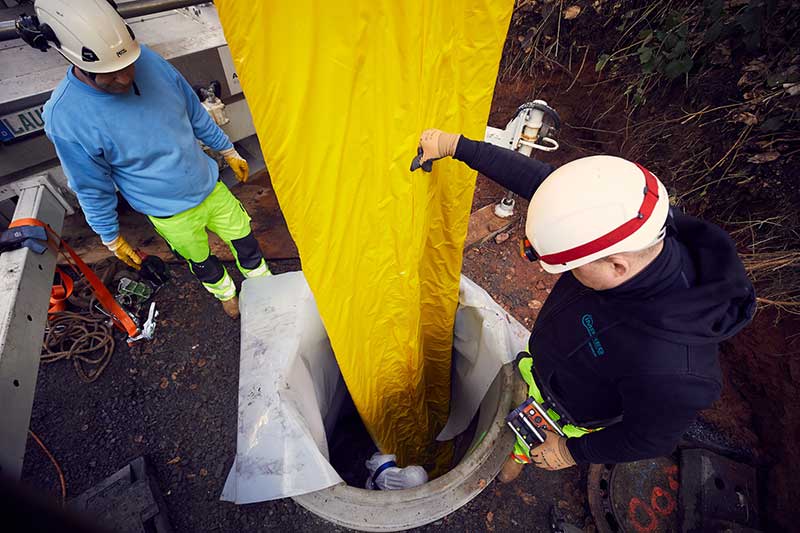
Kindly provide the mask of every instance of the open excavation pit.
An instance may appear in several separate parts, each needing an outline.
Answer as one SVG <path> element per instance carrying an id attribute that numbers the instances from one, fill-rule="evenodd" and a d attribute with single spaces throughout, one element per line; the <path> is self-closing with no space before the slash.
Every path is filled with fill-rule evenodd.
<path id="1" fill-rule="evenodd" d="M 372 491 L 362 488 L 367 474 L 364 462 L 375 449 L 355 414 L 309 289 L 301 273 L 297 272 L 245 282 L 241 296 L 242 336 L 239 395 L 239 429 L 236 458 L 221 498 L 241 504 L 287 497 L 332 523 L 363 531 L 398 531 L 433 522 L 451 513 L 475 498 L 497 475 L 513 444 L 513 435 L 505 429 L 504 420 L 516 397 L 524 394 L 521 380 L 516 379 L 511 362 L 527 340 L 527 331 L 472 282 L 463 277 L 455 326 L 450 418 L 440 437 L 455 440 L 456 456 L 454 467 L 442 476 L 412 490 Z"/>
<path id="2" fill-rule="evenodd" d="M 399 531 L 433 522 L 453 512 L 473 499 L 492 481 L 499 471 L 513 444 L 513 435 L 505 429 L 504 418 L 512 407 L 515 377 L 512 364 L 506 364 L 497 376 L 481 403 L 474 435 L 466 453 L 454 468 L 445 474 L 417 488 L 394 491 L 372 491 L 345 484 L 339 484 L 323 490 L 295 497 L 294 501 L 315 514 L 335 524 L 362 531 Z"/>

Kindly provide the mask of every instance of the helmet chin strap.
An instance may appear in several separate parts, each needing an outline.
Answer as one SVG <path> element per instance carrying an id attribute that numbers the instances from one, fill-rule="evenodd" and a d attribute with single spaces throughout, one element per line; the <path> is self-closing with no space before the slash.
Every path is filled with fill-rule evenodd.
<path id="1" fill-rule="evenodd" d="M 96 81 L 96 78 L 97 74 L 83 70 L 78 67 L 82 74 L 84 75 L 93 81 Z"/>

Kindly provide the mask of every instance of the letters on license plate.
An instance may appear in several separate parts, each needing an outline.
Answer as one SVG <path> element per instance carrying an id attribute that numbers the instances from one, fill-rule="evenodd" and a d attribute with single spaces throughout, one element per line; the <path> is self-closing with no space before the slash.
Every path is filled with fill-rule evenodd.
<path id="1" fill-rule="evenodd" d="M 0 117 L 0 141 L 8 141 L 34 133 L 44 128 L 44 121 L 42 117 L 43 105 L 33 107 Z"/>

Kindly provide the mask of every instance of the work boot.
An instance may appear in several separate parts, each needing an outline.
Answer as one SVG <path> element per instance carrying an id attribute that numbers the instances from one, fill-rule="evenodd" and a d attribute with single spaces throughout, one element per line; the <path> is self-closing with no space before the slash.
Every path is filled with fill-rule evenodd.
<path id="1" fill-rule="evenodd" d="M 497 478 L 500 483 L 508 483 L 515 480 L 520 474 L 525 464 L 516 462 L 513 457 L 508 457 L 505 462 Z"/>
<path id="2" fill-rule="evenodd" d="M 238 297 L 234 296 L 233 298 L 221 302 L 223 309 L 227 315 L 233 319 L 238 319 L 240 315 L 239 308 L 239 304 Z"/>

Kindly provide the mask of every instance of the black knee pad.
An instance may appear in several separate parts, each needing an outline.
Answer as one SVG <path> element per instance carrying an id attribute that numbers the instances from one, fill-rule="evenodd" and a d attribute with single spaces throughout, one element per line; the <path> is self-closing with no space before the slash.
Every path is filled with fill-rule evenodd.
<path id="1" fill-rule="evenodd" d="M 222 280 L 225 272 L 223 266 L 217 257 L 213 255 L 209 255 L 207 259 L 199 263 L 189 260 L 191 269 L 195 276 L 203 283 L 216 283 Z"/>
<path id="2" fill-rule="evenodd" d="M 264 258 L 257 241 L 252 232 L 245 237 L 230 241 L 236 251 L 240 265 L 245 269 L 250 270 L 258 267 Z"/>

